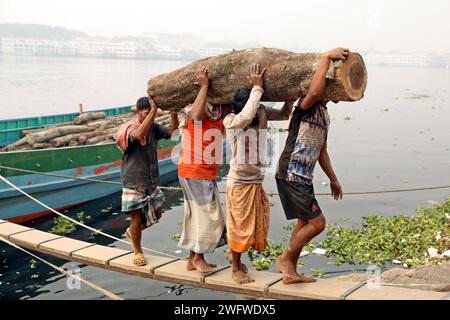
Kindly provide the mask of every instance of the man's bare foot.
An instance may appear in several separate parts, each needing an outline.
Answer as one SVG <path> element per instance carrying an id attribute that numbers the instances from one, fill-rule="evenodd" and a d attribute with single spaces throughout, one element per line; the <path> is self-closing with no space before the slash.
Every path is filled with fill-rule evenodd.
<path id="1" fill-rule="evenodd" d="M 296 272 L 289 259 L 286 258 L 284 253 L 283 253 L 276 258 L 276 264 L 280 271 L 283 275 L 296 275 Z"/>
<path id="2" fill-rule="evenodd" d="M 255 281 L 255 280 L 248 276 L 243 270 L 239 269 L 240 270 L 234 271 L 232 273 L 232 278 L 236 283 L 241 284 L 247 284 Z"/>
<path id="3" fill-rule="evenodd" d="M 188 271 L 192 271 L 196 270 L 196 269 L 193 264 L 193 262 L 190 258 L 187 262 L 187 264 L 186 268 Z M 218 265 L 211 263 L 206 263 L 212 268 L 218 267 L 216 266 Z"/>
<path id="4" fill-rule="evenodd" d="M 300 283 L 312 283 L 317 281 L 316 279 L 302 275 L 297 274 L 294 274 L 290 275 L 285 275 L 283 278 L 283 283 L 287 285 L 291 284 Z"/>
<path id="5" fill-rule="evenodd" d="M 191 271 L 195 270 L 195 267 L 193 265 L 193 258 L 189 257 L 186 265 L 186 269 L 189 271 Z"/>
<path id="6" fill-rule="evenodd" d="M 227 250 L 226 252 L 225 250 L 225 255 L 224 255 L 226 260 L 231 264 L 232 264 L 232 255 L 231 250 Z M 245 264 L 241 262 L 240 265 L 240 271 L 241 269 L 244 273 L 248 273 L 248 268 Z"/>
<path id="7" fill-rule="evenodd" d="M 214 267 L 213 269 L 204 259 L 194 259 L 193 262 L 192 267 L 193 265 L 194 269 L 202 273 L 210 273 L 214 271 Z"/>

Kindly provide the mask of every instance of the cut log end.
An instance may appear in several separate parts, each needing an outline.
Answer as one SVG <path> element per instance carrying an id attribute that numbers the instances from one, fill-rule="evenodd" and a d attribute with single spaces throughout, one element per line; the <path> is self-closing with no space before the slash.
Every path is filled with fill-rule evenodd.
<path id="1" fill-rule="evenodd" d="M 346 93 L 350 101 L 357 101 L 363 98 L 364 94 L 367 84 L 367 71 L 363 60 L 361 56 L 357 53 L 350 53 L 348 58 L 343 65 L 341 69 L 341 77 L 343 86 Z"/>

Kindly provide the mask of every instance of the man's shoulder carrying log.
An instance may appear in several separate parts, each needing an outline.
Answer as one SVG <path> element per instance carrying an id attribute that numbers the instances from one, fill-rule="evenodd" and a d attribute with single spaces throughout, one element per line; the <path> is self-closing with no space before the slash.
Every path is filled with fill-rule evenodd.
<path id="1" fill-rule="evenodd" d="M 224 54 L 196 61 L 180 69 L 154 77 L 148 81 L 148 94 L 151 95 L 161 109 L 179 109 L 194 101 L 200 88 L 196 84 L 196 70 L 201 66 L 207 66 L 210 83 L 208 94 L 209 101 L 214 104 L 222 104 L 231 103 L 236 89 L 244 87 L 251 87 L 247 77 L 252 63 L 257 63 L 267 69 L 264 81 L 264 93 L 261 101 L 291 101 L 306 95 L 312 77 L 320 59 L 321 53 L 297 53 L 271 48 L 257 48 L 229 52 Z M 357 53 L 350 53 L 346 61 L 332 61 L 327 74 L 328 82 L 324 98 L 333 101 L 356 101 L 362 99 L 367 83 L 367 71 L 362 57 Z"/>

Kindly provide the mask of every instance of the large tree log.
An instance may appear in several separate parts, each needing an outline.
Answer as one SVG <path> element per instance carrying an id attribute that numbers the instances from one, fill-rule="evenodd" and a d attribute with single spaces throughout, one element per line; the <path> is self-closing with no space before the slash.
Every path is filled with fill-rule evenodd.
<path id="1" fill-rule="evenodd" d="M 27 141 L 30 145 L 37 143 L 42 143 L 58 137 L 67 135 L 75 133 L 79 133 L 84 132 L 92 130 L 86 126 L 79 126 L 73 125 L 71 126 L 59 127 L 51 128 L 47 130 L 40 132 L 29 134 L 25 137 Z"/>
<path id="2" fill-rule="evenodd" d="M 117 129 L 116 127 L 112 127 L 114 128 L 109 128 L 105 130 L 98 131 L 94 131 L 81 134 L 80 135 L 78 138 L 78 140 L 79 144 L 84 145 L 90 139 L 94 137 L 106 135 L 111 135 L 118 130 Z"/>
<path id="3" fill-rule="evenodd" d="M 98 136 L 88 139 L 85 143 L 86 145 L 90 145 L 97 144 L 101 142 L 108 141 L 113 141 L 113 135 L 112 133 L 110 134 Z"/>
<path id="4" fill-rule="evenodd" d="M 44 127 L 36 129 L 26 129 L 21 131 L 21 134 L 25 136 L 26 135 L 31 133 L 35 133 L 40 132 L 47 130 L 51 128 L 68 126 L 69 125 L 73 125 L 73 122 L 63 122 L 63 123 L 48 125 L 44 126 Z"/>
<path id="5" fill-rule="evenodd" d="M 25 136 L 14 143 L 6 146 L 3 148 L 1 149 L 4 151 L 12 151 L 17 149 L 17 148 L 22 146 L 28 144 L 28 143 Z"/>
<path id="6" fill-rule="evenodd" d="M 80 115 L 74 119 L 74 123 L 78 125 L 84 124 L 90 121 L 95 120 L 101 119 L 105 119 L 107 116 L 105 112 L 87 112 L 89 113 L 84 113 Z"/>
<path id="7" fill-rule="evenodd" d="M 77 141 L 70 141 L 68 145 L 70 147 L 74 146 L 78 146 L 81 144 Z"/>
<path id="8" fill-rule="evenodd" d="M 36 143 L 32 145 L 32 149 L 42 149 L 51 148 L 52 146 L 52 144 L 48 143 Z"/>
<path id="9" fill-rule="evenodd" d="M 58 147 L 62 147 L 67 145 L 72 141 L 78 138 L 80 134 L 70 134 L 68 135 L 59 137 L 49 140 L 49 143 L 51 143 L 53 147 L 57 148 Z"/>
<path id="10" fill-rule="evenodd" d="M 243 87 L 250 87 L 247 77 L 252 63 L 257 63 L 267 69 L 264 81 L 264 87 L 265 91 L 262 97 L 262 101 L 284 101 L 293 100 L 306 95 L 312 77 L 320 59 L 320 53 L 295 53 L 287 51 L 269 48 L 259 48 L 234 51 L 217 56 L 196 61 L 180 69 L 153 78 L 148 81 L 148 93 L 163 110 L 179 109 L 194 101 L 200 88 L 196 84 L 196 70 L 201 66 L 207 66 L 210 83 L 208 94 L 210 103 L 221 104 L 231 103 L 237 89 Z M 362 57 L 356 53 L 351 53 L 345 62 L 335 61 L 331 64 L 327 74 L 328 82 L 324 98 L 333 101 L 356 101 L 362 99 L 367 83 L 367 72 Z"/>

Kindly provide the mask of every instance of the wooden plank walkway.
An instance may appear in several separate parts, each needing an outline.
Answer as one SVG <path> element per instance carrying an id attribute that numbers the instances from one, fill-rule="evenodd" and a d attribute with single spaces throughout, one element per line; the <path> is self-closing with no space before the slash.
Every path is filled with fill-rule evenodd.
<path id="1" fill-rule="evenodd" d="M 320 279 L 314 283 L 306 284 L 284 285 L 281 281 L 281 274 L 268 272 L 250 270 L 249 275 L 254 278 L 255 282 L 240 286 L 231 280 L 231 266 L 218 266 L 216 272 L 209 274 L 202 274 L 196 271 L 186 271 L 185 266 L 186 262 L 176 259 L 146 255 L 147 265 L 143 267 L 136 267 L 132 261 L 133 255 L 131 251 L 99 245 L 55 235 L 5 221 L 0 220 L 0 236 L 22 247 L 64 259 L 122 273 L 151 279 L 240 294 L 271 299 L 316 299 L 351 300 L 368 299 L 431 300 L 449 299 L 448 293 L 428 291 L 386 286 L 372 290 L 366 284 L 328 279 Z"/>

